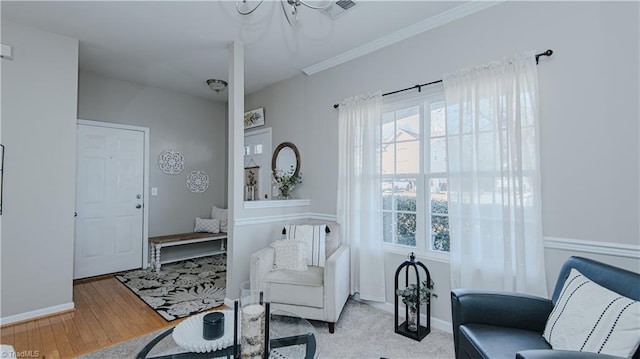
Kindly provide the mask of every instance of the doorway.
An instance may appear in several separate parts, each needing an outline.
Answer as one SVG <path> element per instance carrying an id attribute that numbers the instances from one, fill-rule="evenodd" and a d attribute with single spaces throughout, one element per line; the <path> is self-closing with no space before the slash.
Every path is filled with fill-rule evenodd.
<path id="1" fill-rule="evenodd" d="M 257 180 L 258 184 L 258 192 L 255 200 L 266 200 L 271 199 L 272 195 L 271 187 L 272 183 L 271 178 L 271 128 L 267 128 L 245 133 L 244 140 L 244 163 L 245 169 L 258 167 L 257 169 L 259 174 Z"/>
<path id="2" fill-rule="evenodd" d="M 147 267 L 148 262 L 148 195 L 148 155 L 149 133 L 148 128 L 82 120 L 78 120 L 77 130 L 76 211 L 74 253 L 74 279 L 84 278 L 127 270 Z"/>

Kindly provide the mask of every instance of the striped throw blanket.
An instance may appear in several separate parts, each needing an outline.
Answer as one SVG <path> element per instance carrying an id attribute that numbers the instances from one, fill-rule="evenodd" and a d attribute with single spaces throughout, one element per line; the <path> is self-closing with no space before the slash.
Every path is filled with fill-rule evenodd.
<path id="1" fill-rule="evenodd" d="M 286 228 L 286 239 L 291 240 L 297 240 L 302 242 L 305 250 L 305 254 L 307 265 L 311 265 L 315 266 L 324 267 L 326 258 L 325 245 L 325 231 L 326 225 L 288 225 Z"/>

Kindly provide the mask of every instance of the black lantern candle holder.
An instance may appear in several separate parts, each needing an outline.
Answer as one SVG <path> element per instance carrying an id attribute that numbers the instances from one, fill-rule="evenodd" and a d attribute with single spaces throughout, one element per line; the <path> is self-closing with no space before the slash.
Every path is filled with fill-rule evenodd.
<path id="1" fill-rule="evenodd" d="M 420 341 L 430 332 L 430 300 L 431 292 L 427 293 L 426 308 L 426 326 L 422 326 L 420 313 L 421 306 L 420 301 L 420 297 L 422 282 L 426 283 L 427 287 L 432 283 L 429 271 L 420 261 L 416 261 L 413 251 L 409 256 L 409 259 L 404 262 L 397 268 L 395 276 L 395 322 L 395 333 L 402 335 L 415 340 Z M 414 315 L 416 326 L 415 330 L 410 330 L 409 326 L 410 310 L 409 305 L 405 305 L 405 321 L 399 324 L 399 300 L 398 289 L 408 288 L 410 284 L 410 272 L 413 271 L 415 278 L 415 283 L 411 283 L 415 285 L 417 300 L 415 312 L 410 314 Z M 404 288 L 399 288 L 399 278 L 403 271 L 405 279 Z M 421 280 L 420 269 L 422 269 L 423 275 L 426 276 L 426 281 Z"/>

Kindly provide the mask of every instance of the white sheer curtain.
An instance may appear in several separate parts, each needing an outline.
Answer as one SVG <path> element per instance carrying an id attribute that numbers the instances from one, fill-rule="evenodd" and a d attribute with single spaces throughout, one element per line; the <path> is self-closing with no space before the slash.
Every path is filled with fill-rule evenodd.
<path id="1" fill-rule="evenodd" d="M 447 141 L 449 181 L 450 257 L 452 288 L 468 287 L 481 289 L 514 291 L 547 296 L 541 220 L 538 125 L 538 80 L 534 53 L 530 52 L 481 67 L 466 69 L 444 76 L 444 83 L 447 111 Z"/>
<path id="2" fill-rule="evenodd" d="M 339 106 L 339 157 L 337 203 L 337 220 L 341 227 L 342 235 L 350 245 L 351 261 L 351 292 L 360 294 L 361 299 L 385 302 L 385 288 L 384 255 L 382 247 L 380 158 L 381 126 L 383 108 L 381 92 L 368 96 L 360 96 L 347 99 Z"/>

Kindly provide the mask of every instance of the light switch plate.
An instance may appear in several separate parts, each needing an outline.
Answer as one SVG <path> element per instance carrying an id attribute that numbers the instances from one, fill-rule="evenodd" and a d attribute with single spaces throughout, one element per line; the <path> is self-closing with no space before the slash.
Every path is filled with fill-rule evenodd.
<path id="1" fill-rule="evenodd" d="M 152 187 L 151 190 L 151 195 L 153 196 L 157 196 L 158 194 L 158 188 L 156 187 Z"/>

